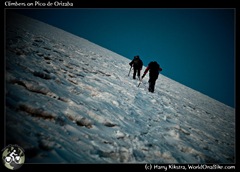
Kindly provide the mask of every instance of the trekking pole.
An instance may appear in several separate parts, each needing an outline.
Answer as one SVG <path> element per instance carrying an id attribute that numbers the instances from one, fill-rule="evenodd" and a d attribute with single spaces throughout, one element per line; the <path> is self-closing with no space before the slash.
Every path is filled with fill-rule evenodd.
<path id="1" fill-rule="evenodd" d="M 142 80 L 141 78 L 137 87 L 139 87 L 142 82 Z"/>
<path id="2" fill-rule="evenodd" d="M 139 87 L 142 82 L 143 78 L 145 77 L 146 73 L 144 73 L 140 80 L 140 81 L 137 87 Z"/>
<path id="3" fill-rule="evenodd" d="M 131 65 L 128 75 L 129 77 L 132 67 Z"/>

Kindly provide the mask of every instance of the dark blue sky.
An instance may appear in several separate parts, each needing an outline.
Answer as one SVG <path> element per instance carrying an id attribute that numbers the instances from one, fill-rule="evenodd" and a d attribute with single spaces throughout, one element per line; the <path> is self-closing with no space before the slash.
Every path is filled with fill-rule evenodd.
<path id="1" fill-rule="evenodd" d="M 235 9 L 185 9 L 177 8 L 173 9 L 169 8 L 84 8 L 77 8 L 75 9 L 32 9 L 16 10 L 19 12 L 67 31 L 86 39 L 128 58 L 131 60 L 134 55 L 139 55 L 142 59 L 145 66 L 152 60 L 157 60 L 163 69 L 162 74 L 170 78 L 196 90 L 230 106 L 235 108 L 235 51 L 234 47 L 235 35 Z M 161 85 L 161 80 L 156 83 Z"/>

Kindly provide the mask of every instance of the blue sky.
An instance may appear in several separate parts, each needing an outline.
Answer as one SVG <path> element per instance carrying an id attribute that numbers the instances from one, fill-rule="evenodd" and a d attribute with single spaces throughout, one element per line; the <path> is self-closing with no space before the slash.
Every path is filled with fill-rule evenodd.
<path id="1" fill-rule="evenodd" d="M 162 74 L 172 79 L 196 90 L 230 106 L 235 108 L 235 64 L 234 33 L 235 13 L 234 9 L 209 9 L 161 8 L 84 8 L 66 9 L 28 9 L 16 10 L 21 13 L 52 25 L 79 36 L 128 58 L 131 60 L 135 55 L 139 55 L 143 61 L 145 66 L 152 60 L 157 60 L 163 69 Z M 161 80 L 156 83 L 161 85 Z"/>

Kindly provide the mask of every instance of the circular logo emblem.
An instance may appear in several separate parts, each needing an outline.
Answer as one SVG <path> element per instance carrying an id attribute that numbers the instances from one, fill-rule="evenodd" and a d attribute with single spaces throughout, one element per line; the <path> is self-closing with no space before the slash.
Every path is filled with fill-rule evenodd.
<path id="1" fill-rule="evenodd" d="M 2 152 L 2 161 L 5 167 L 9 169 L 14 170 L 18 169 L 23 165 L 25 161 L 25 157 L 24 150 L 20 147 L 17 145 L 9 145 L 3 149 Z"/>

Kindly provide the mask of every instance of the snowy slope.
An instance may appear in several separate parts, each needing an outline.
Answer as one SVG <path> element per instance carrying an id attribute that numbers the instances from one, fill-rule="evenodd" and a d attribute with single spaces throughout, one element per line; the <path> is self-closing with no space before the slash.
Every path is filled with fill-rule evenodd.
<path id="1" fill-rule="evenodd" d="M 27 17 L 6 11 L 6 70 L 5 87 L 6 99 L 5 103 L 6 129 L 6 144 L 17 144 L 25 149 L 27 163 L 157 163 L 235 163 L 235 110 L 209 97 L 191 89 L 160 74 L 156 84 L 156 93 L 148 93 L 147 88 L 148 75 L 144 79 L 143 84 L 137 87 L 138 82 L 128 75 L 130 60 L 95 44 L 59 29 Z"/>

